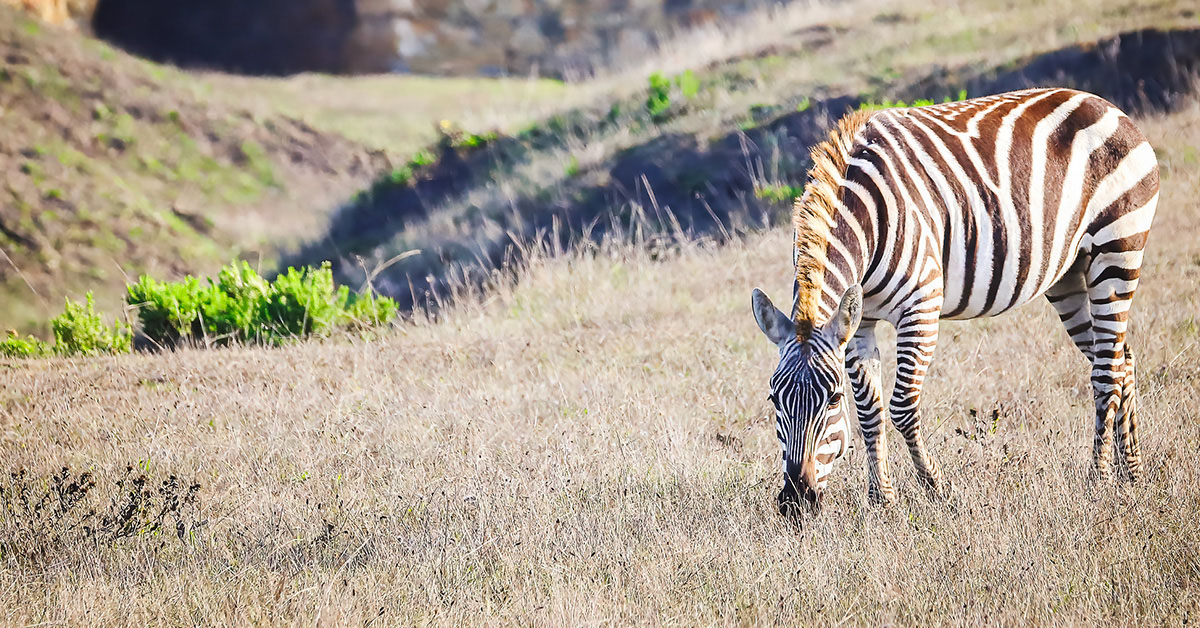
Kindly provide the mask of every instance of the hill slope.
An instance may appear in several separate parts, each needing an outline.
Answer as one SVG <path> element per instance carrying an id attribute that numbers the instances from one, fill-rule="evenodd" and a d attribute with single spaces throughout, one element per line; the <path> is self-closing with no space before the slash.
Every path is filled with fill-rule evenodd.
<path id="1" fill-rule="evenodd" d="M 467 155 L 436 150 L 437 164 L 390 172 L 333 214 L 325 234 L 287 258 L 304 264 L 332 258 L 339 280 L 359 286 L 371 275 L 374 287 L 408 305 L 439 304 L 455 283 L 483 281 L 531 245 L 562 246 L 619 233 L 649 241 L 680 237 L 725 239 L 730 233 L 785 222 L 790 202 L 804 182 L 808 147 L 821 139 L 833 120 L 861 104 L 890 99 L 941 99 L 1046 85 L 1064 85 L 1095 91 L 1133 113 L 1169 110 L 1193 91 L 1200 68 L 1200 32 L 1191 9 L 1169 3 L 1130 6 L 1105 0 L 1090 1 L 1088 26 L 1065 29 L 1073 10 L 1039 3 L 945 2 L 933 10 L 923 6 L 856 2 L 817 8 L 790 6 L 676 43 L 635 70 L 575 87 L 575 94 L 591 94 L 582 104 L 567 107 Z"/>
<path id="2" fill-rule="evenodd" d="M 556 97 L 563 89 L 558 83 L 401 77 L 257 79 L 193 72 L 142 61 L 79 33 L 44 25 L 0 3 L 0 169 L 6 183 L 0 191 L 0 326 L 32 331 L 61 308 L 61 297 L 95 290 L 98 302 L 111 311 L 118 310 L 125 276 L 146 272 L 165 278 L 205 271 L 239 256 L 271 269 L 281 250 L 320 235 L 332 209 L 437 136 L 433 120 Z"/>
<path id="3" fill-rule="evenodd" d="M 119 298 L 125 274 L 148 272 L 161 276 L 208 269 L 240 254 L 273 256 L 277 245 L 309 236 L 321 223 L 326 209 L 388 165 L 385 155 L 278 114 L 256 118 L 243 109 L 224 107 L 194 97 L 172 81 L 174 71 L 138 61 L 97 42 L 28 20 L 5 5 L 0 7 L 0 108 L 3 112 L 0 163 L 6 184 L 0 192 L 0 246 L 7 258 L 0 261 L 0 325 L 24 326 L 61 307 L 61 296 L 95 288 L 100 301 L 111 308 Z"/>

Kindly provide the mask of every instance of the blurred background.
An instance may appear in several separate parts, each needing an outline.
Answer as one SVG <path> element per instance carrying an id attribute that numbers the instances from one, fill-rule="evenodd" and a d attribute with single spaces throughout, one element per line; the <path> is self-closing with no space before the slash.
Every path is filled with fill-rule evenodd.
<path id="1" fill-rule="evenodd" d="M 923 4 L 859 0 L 804 2 L 685 0 L 174 0 L 0 0 L 0 164 L 5 183 L 0 196 L 0 326 L 45 336 L 64 299 L 92 291 L 101 310 L 121 314 L 125 284 L 144 274 L 163 279 L 210 273 L 232 260 L 245 260 L 267 277 L 281 268 L 331 261 L 335 280 L 357 290 L 371 286 L 406 309 L 438 307 L 457 288 L 481 285 L 497 273 L 511 273 L 530 248 L 561 250 L 613 237 L 661 247 L 682 239 L 725 240 L 738 233 L 785 222 L 792 197 L 802 191 L 809 147 L 848 109 L 951 100 L 1035 85 L 1066 85 L 1096 91 L 1136 115 L 1176 110 L 1194 90 L 1200 50 L 1200 20 L 1192 3 L 1086 0 L 1070 6 L 1018 0 L 944 0 Z"/>

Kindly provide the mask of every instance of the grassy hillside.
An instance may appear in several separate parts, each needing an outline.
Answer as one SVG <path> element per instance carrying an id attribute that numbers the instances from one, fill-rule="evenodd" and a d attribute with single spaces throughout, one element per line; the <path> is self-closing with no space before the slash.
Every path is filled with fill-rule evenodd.
<path id="1" fill-rule="evenodd" d="M 1200 218 L 1195 145 L 1200 141 L 1200 105 L 1140 120 L 1163 162 L 1163 197 L 1134 310 L 1131 337 L 1139 358 L 1146 480 L 1136 486 L 1088 481 L 1092 426 L 1087 367 L 1044 301 L 997 319 L 945 324 L 925 401 L 931 447 L 958 488 L 950 504 L 930 503 L 917 486 L 900 439 L 891 440 L 901 502 L 888 510 L 867 506 L 861 445 L 838 466 L 821 516 L 796 527 L 775 514 L 779 454 L 764 393 L 776 354 L 756 329 L 747 306 L 751 286 L 787 293 L 790 236 L 781 229 L 713 246 L 649 251 L 618 246 L 594 254 L 536 261 L 520 283 L 497 286 L 486 302 L 463 299 L 438 322 L 413 321 L 382 342 L 317 342 L 276 350 L 245 349 L 6 364 L 0 402 L 0 459 L 28 476 L 0 479 L 6 511 L 0 522 L 0 596 L 8 623 L 317 624 L 782 624 L 909 625 L 927 620 L 954 625 L 1183 623 L 1200 611 L 1200 478 L 1193 463 L 1200 438 L 1200 418 L 1192 402 L 1197 383 L 1200 242 L 1186 237 Z M 50 491 L 49 507 L 35 514 L 12 495 L 23 483 L 36 496 Z M 78 474 L 83 471 L 95 482 L 78 502 Z M 68 480 L 51 479 L 66 465 Z"/>
<path id="2" fill-rule="evenodd" d="M 277 245 L 309 236 L 321 223 L 326 208 L 387 166 L 386 156 L 293 119 L 272 114 L 259 117 L 192 97 L 174 85 L 180 80 L 173 70 L 141 62 L 99 43 L 27 19 L 6 6 L 0 8 L 0 54 L 6 61 L 0 73 L 0 107 L 3 111 L 0 165 L 6 183 L 0 193 L 0 247 L 5 254 L 0 271 L 0 325 L 24 327 L 61 307 L 61 296 L 95 288 L 100 304 L 114 308 L 126 276 L 148 271 L 160 276 L 207 269 L 239 255 L 274 257 Z"/>
<path id="3" fill-rule="evenodd" d="M 438 115 L 458 120 L 481 103 L 518 108 L 528 83 L 531 98 L 554 98 L 564 87 L 556 83 L 421 79 L 410 77 L 345 79 L 303 76 L 290 79 L 256 79 L 193 73 L 142 61 L 100 42 L 38 22 L 5 5 L 0 7 L 0 167 L 4 180 L 0 202 L 0 327 L 45 332 L 44 321 L 62 307 L 62 298 L 95 289 L 99 305 L 117 311 L 125 277 L 147 272 L 163 278 L 208 271 L 239 256 L 271 269 L 282 250 L 320 235 L 333 208 L 435 138 Z"/>
<path id="4" fill-rule="evenodd" d="M 340 280 L 359 286 L 371 274 L 375 287 L 409 305 L 437 304 L 455 283 L 484 280 L 530 245 L 557 246 L 619 232 L 651 239 L 716 237 L 786 221 L 787 209 L 808 168 L 807 151 L 834 119 L 863 102 L 992 93 L 1036 85 L 1068 85 L 1099 92 L 1135 113 L 1170 108 L 1200 71 L 1200 26 L 1192 10 L 1172 3 L 1133 6 L 1104 0 L 1095 0 L 1082 7 L 1054 8 L 1039 2 L 943 2 L 932 8 L 908 4 L 851 2 L 824 7 L 795 4 L 743 20 L 722 31 L 700 31 L 673 44 L 653 58 L 573 87 L 562 95 L 562 109 L 512 131 L 512 123 L 498 127 L 507 133 L 468 156 L 431 150 L 437 162 L 422 168 L 393 170 L 337 211 L 323 236 L 287 258 L 304 263 L 330 259 Z M 1179 29 L 1165 35 L 1147 28 Z M 1086 11 L 1086 22 L 1073 17 Z"/>

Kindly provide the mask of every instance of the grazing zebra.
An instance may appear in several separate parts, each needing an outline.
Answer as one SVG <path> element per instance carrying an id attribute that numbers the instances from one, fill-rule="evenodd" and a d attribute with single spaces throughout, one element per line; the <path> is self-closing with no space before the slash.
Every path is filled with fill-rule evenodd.
<path id="1" fill-rule="evenodd" d="M 1125 343 L 1127 318 L 1158 197 L 1159 179 L 1154 151 L 1126 115 L 1098 96 L 1066 89 L 1033 89 L 932 106 L 853 113 L 841 119 L 826 141 L 813 148 L 809 183 L 793 207 L 795 284 L 791 317 L 782 313 L 756 288 L 751 301 L 760 330 L 779 348 L 780 361 L 770 383 L 783 455 L 785 482 L 779 498 L 781 512 L 789 511 L 803 497 L 816 507 L 834 461 L 844 453 L 849 436 L 842 378 L 848 374 L 867 453 L 870 499 L 875 503 L 895 500 L 888 466 L 876 325 L 886 320 L 897 329 L 897 373 L 889 405 L 891 420 L 906 441 L 921 484 L 936 495 L 946 490 L 941 473 L 923 442 L 919 401 L 942 320 L 994 316 L 1046 294 L 1077 347 L 1090 359 L 1096 414 L 1093 460 L 1095 472 L 1107 478 L 1114 448 L 1120 451 L 1119 470 L 1134 480 L 1140 473 L 1133 358 Z"/>

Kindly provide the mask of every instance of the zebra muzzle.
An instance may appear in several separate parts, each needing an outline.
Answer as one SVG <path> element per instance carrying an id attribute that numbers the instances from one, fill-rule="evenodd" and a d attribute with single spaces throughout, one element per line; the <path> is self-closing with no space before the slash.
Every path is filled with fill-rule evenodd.
<path id="1" fill-rule="evenodd" d="M 785 516 L 794 516 L 799 514 L 803 509 L 815 514 L 820 513 L 821 492 L 799 478 L 794 479 L 789 475 L 785 475 L 784 485 L 778 496 L 778 505 L 780 513 Z"/>

